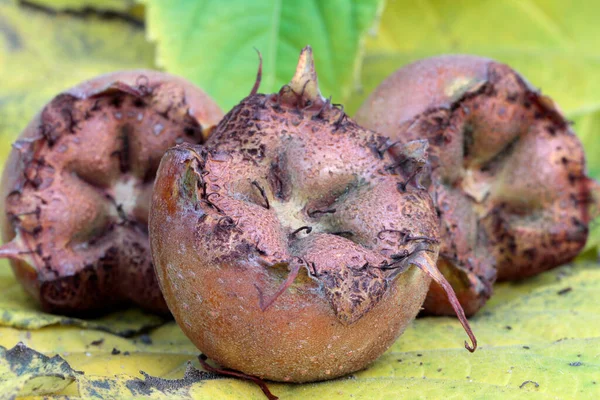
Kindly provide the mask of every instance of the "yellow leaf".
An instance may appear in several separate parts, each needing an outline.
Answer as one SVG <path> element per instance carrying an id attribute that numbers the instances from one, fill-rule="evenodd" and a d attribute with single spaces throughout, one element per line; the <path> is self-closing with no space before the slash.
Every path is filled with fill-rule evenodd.
<path id="1" fill-rule="evenodd" d="M 52 394 L 64 388 L 74 381 L 77 374 L 61 357 L 57 356 L 50 358 L 31 349 L 19 342 L 10 351 L 0 345 L 0 398 L 10 399 L 19 396 Z"/>
<path id="2" fill-rule="evenodd" d="M 35 301 L 15 282 L 6 260 L 0 260 L 0 289 L 3 293 L 0 297 L 0 326 L 8 326 L 25 329 L 36 329 L 46 326 L 59 324 L 64 325 L 73 325 L 85 328 L 102 330 L 124 336 L 130 336 L 144 330 L 161 325 L 165 320 L 160 317 L 135 308 L 93 319 L 82 319 L 44 313 L 39 310 Z"/>
<path id="3" fill-rule="evenodd" d="M 28 0 L 28 4 L 39 7 L 57 11 L 68 10 L 73 11 L 84 12 L 90 10 L 95 10 L 103 12 L 124 13 L 128 13 L 137 6 L 136 0 Z"/>
<path id="4" fill-rule="evenodd" d="M 283 399 L 346 399 L 351 395 L 358 399 L 413 397 L 417 393 L 424 397 L 435 398 L 450 396 L 493 399 L 526 395 L 530 398 L 597 398 L 600 394 L 600 363 L 597 358 L 600 347 L 600 313 L 596 310 L 600 300 L 600 267 L 596 264 L 582 264 L 565 266 L 519 283 L 504 283 L 497 285 L 495 296 L 471 322 L 481 347 L 472 355 L 463 348 L 464 332 L 455 318 L 420 318 L 413 323 L 388 352 L 367 369 L 349 377 L 329 382 L 299 385 L 269 384 L 271 391 Z M 189 385 L 170 386 L 173 390 L 159 390 L 145 382 L 149 378 L 139 375 L 140 369 L 151 376 L 175 380 L 183 380 L 190 361 L 195 368 L 200 368 L 197 358 L 198 351 L 173 321 L 146 334 L 127 338 L 95 330 L 64 326 L 54 326 L 28 331 L 6 327 L 0 329 L 0 345 L 11 346 L 20 341 L 47 355 L 60 354 L 74 369 L 84 371 L 86 375 L 77 377 L 78 385 L 71 385 L 58 394 L 89 396 L 92 390 L 108 399 L 126 397 L 218 399 L 264 399 L 261 390 L 252 383 L 229 379 L 187 381 Z M 5 280 L 2 287 L 10 287 Z"/>

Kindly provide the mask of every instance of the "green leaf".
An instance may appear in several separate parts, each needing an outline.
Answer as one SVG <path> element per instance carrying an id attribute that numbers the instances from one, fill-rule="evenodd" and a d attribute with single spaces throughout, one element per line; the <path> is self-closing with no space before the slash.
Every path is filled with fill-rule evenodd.
<path id="1" fill-rule="evenodd" d="M 10 399 L 19 396 L 26 396 L 52 394 L 65 388 L 75 380 L 77 372 L 71 369 L 68 363 L 59 356 L 50 358 L 31 349 L 19 342 L 10 351 L 0 345 L 0 397 Z"/>
<path id="2" fill-rule="evenodd" d="M 376 86 L 390 74 L 404 65 L 429 56 L 451 53 L 467 53 L 492 58 L 508 64 L 519 72 L 535 86 L 554 99 L 569 118 L 575 120 L 574 128 L 584 144 L 586 151 L 590 176 L 600 180 L 600 147 L 598 137 L 600 130 L 600 80 L 598 76 L 600 64 L 600 7 L 593 7 L 585 0 L 566 2 L 559 0 L 529 0 L 519 1 L 503 0 L 487 1 L 473 0 L 445 1 L 422 2 L 390 1 L 384 11 L 378 35 L 367 41 L 365 58 L 361 77 L 363 89 L 355 92 L 347 108 L 353 113 Z M 587 248 L 600 245 L 600 228 L 596 227 L 589 238 Z M 600 221 L 595 221 L 594 226 L 600 225 Z"/>
<path id="3" fill-rule="evenodd" d="M 225 3 L 214 0 L 182 0 L 174 2 L 155 0 L 145 0 L 146 8 L 148 36 L 157 43 L 158 58 L 157 63 L 168 71 L 186 77 L 207 91 L 224 109 L 228 110 L 249 94 L 255 80 L 258 61 L 254 48 L 260 51 L 264 60 L 261 92 L 266 93 L 274 92 L 289 81 L 294 72 L 300 50 L 307 45 L 313 46 L 321 90 L 325 97 L 332 95 L 335 102 L 344 102 L 350 93 L 360 68 L 362 46 L 365 36 L 374 25 L 383 4 L 383 0 L 346 0 L 324 1 L 315 0 L 297 1 L 267 0 L 252 1 L 234 0 Z"/>

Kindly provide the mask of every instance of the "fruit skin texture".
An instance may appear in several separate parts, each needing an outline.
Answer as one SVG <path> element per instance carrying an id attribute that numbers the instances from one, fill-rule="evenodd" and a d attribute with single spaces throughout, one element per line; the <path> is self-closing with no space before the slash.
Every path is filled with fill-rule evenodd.
<path id="1" fill-rule="evenodd" d="M 132 70 L 107 74 L 82 83 L 58 95 L 35 116 L 16 141 L 4 169 L 0 204 L 2 237 L 6 243 L 0 250 L 0 256 L 9 257 L 15 275 L 30 295 L 37 300 L 44 311 L 74 315 L 89 315 L 103 312 L 131 301 L 149 311 L 169 313 L 154 276 L 147 234 L 147 218 L 153 179 L 161 157 L 169 147 L 184 141 L 201 142 L 222 116 L 220 109 L 207 95 L 187 81 L 164 73 L 146 70 Z"/>
<path id="2" fill-rule="evenodd" d="M 274 381 L 304 382 L 331 379 L 363 368 L 383 353 L 397 338 L 419 310 L 428 288 L 437 257 L 437 221 L 432 202 L 413 164 L 419 164 L 419 142 L 402 149 L 412 155 L 394 159 L 384 149 L 387 139 L 360 127 L 319 95 L 310 47 L 302 52 L 295 78 L 276 95 L 251 94 L 225 116 L 204 146 L 181 145 L 169 150 L 162 159 L 156 179 L 150 215 L 151 246 L 159 282 L 171 311 L 186 335 L 207 356 L 223 366 Z"/>
<path id="3" fill-rule="evenodd" d="M 358 112 L 356 118 L 359 123 L 400 142 L 410 141 L 417 138 L 429 140 L 433 175 L 433 194 L 441 219 L 440 229 L 442 241 L 438 266 L 451 283 L 467 315 L 473 315 L 490 297 L 495 280 L 512 280 L 528 277 L 572 260 L 585 245 L 590 220 L 591 188 L 594 184 L 585 174 L 585 163 L 582 145 L 554 102 L 529 85 L 520 75 L 509 67 L 489 59 L 463 55 L 448 55 L 421 60 L 398 70 L 384 81 L 368 98 Z M 428 314 L 452 314 L 451 309 L 439 287 L 433 284 L 424 306 Z"/>

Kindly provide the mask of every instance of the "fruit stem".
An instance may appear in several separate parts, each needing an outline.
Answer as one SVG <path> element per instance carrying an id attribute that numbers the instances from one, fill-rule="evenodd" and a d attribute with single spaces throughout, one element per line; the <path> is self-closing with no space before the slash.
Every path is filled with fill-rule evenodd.
<path id="1" fill-rule="evenodd" d="M 472 330 L 462 307 L 451 285 L 437 268 L 436 263 L 426 252 L 420 251 L 410 261 L 416 265 L 444 289 L 453 308 L 460 322 L 471 341 L 471 345 L 465 340 L 465 348 L 470 352 L 474 352 L 477 347 L 477 340 Z"/>
<path id="2" fill-rule="evenodd" d="M 269 400 L 276 400 L 280 398 L 271 393 L 268 387 L 265 382 L 261 379 L 257 377 L 233 370 L 216 368 L 207 363 L 207 355 L 201 354 L 198 358 L 201 365 L 205 370 L 211 373 L 228 376 L 251 381 L 258 385 Z"/>

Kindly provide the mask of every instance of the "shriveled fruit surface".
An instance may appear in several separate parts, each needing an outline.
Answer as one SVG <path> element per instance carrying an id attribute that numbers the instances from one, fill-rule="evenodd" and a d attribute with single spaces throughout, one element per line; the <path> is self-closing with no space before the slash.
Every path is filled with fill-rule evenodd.
<path id="1" fill-rule="evenodd" d="M 594 183 L 586 176 L 584 153 L 580 142 L 554 102 L 534 89 L 516 72 L 507 66 L 485 58 L 455 55 L 430 58 L 408 65 L 387 78 L 364 103 L 357 115 L 358 122 L 401 143 L 420 138 L 429 139 L 434 195 L 441 221 L 440 229 L 442 241 L 438 266 L 451 283 L 467 314 L 474 314 L 491 295 L 493 281 L 524 278 L 572 260 L 585 245 L 590 219 L 591 187 Z M 452 310 L 439 287 L 433 284 L 425 304 L 425 311 L 436 314 L 450 314 Z"/>
<path id="2" fill-rule="evenodd" d="M 38 300 L 45 311 L 70 314 L 86 314 L 104 311 L 127 302 L 133 302 L 148 310 L 164 313 L 168 312 L 155 278 L 149 250 L 147 227 L 148 209 L 153 181 L 161 157 L 169 147 L 182 142 L 202 142 L 211 128 L 218 122 L 222 113 L 212 100 L 199 89 L 180 78 L 152 71 L 139 70 L 113 73 L 83 83 L 55 97 L 30 123 L 15 143 L 4 170 L 2 186 L 2 233 L 5 244 L 0 250 L 0 256 L 10 258 L 15 275 L 29 293 Z"/>
<path id="3" fill-rule="evenodd" d="M 159 280 L 168 305 L 184 332 L 202 352 L 224 366 L 272 380 L 300 382 L 334 378 L 365 367 L 389 347 L 419 311 L 432 278 L 443 279 L 435 267 L 438 252 L 437 221 L 433 203 L 422 184 L 426 184 L 426 142 L 413 142 L 402 148 L 403 156 L 394 159 L 386 150 L 387 139 L 359 126 L 319 94 L 310 48 L 303 49 L 295 77 L 275 95 L 254 94 L 257 88 L 221 120 L 205 146 L 182 145 L 169 150 L 162 160 L 157 176 L 150 215 L 151 245 Z"/>

